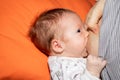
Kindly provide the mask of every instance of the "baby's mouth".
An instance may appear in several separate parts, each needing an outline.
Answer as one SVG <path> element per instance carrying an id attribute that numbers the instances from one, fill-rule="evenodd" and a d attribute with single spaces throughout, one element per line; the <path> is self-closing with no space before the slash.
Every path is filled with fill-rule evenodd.
<path id="1" fill-rule="evenodd" d="M 85 59 L 88 55 L 88 53 L 86 47 L 83 51 L 83 56 Z"/>

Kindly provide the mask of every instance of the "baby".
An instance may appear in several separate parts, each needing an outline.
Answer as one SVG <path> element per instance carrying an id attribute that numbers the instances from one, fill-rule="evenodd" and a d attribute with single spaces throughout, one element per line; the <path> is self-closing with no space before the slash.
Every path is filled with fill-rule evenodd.
<path id="1" fill-rule="evenodd" d="M 100 80 L 100 73 L 106 64 L 106 61 L 101 58 L 96 56 L 88 55 L 86 52 L 86 45 L 88 38 L 89 33 L 86 31 L 84 25 L 81 20 L 79 16 L 74 12 L 70 10 L 61 8 L 57 8 L 57 9 L 48 10 L 40 15 L 33 26 L 30 31 L 30 35 L 31 39 L 37 48 L 44 53 L 49 56 L 48 58 L 48 62 L 52 80 Z M 85 58 L 86 57 L 88 58 Z"/>

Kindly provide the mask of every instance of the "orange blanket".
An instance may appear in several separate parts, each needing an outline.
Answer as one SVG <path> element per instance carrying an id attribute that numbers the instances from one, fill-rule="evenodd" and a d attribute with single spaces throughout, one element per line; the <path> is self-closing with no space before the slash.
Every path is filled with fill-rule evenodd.
<path id="1" fill-rule="evenodd" d="M 0 0 L 0 79 L 9 79 L 9 75 L 11 79 L 21 79 L 28 80 L 26 79 L 41 80 L 48 80 L 50 79 L 49 72 L 47 64 L 47 57 L 38 50 L 33 44 L 28 37 L 28 31 L 36 17 L 38 15 L 45 10 L 53 8 L 59 8 L 57 7 L 67 8 L 72 10 L 78 13 L 81 17 L 83 21 L 84 21 L 89 10 L 91 8 L 95 1 L 93 0 Z M 91 3 L 92 1 L 92 5 Z"/>

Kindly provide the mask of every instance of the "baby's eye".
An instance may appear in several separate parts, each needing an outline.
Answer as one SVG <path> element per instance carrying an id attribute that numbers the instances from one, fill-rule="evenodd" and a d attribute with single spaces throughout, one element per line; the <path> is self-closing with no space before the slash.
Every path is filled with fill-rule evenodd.
<path id="1" fill-rule="evenodd" d="M 80 32 L 80 29 L 78 29 L 77 32 Z"/>

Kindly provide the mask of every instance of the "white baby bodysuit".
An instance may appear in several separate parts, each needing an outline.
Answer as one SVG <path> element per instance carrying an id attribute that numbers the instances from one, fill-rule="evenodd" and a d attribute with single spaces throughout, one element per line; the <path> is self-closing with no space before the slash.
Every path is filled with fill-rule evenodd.
<path id="1" fill-rule="evenodd" d="M 100 79 L 90 74 L 86 69 L 86 59 L 84 58 L 78 58 L 64 57 L 53 56 L 49 56 L 48 61 L 50 71 L 51 75 L 51 80 L 100 80 Z"/>

